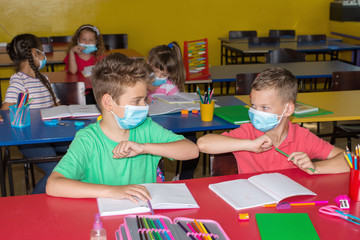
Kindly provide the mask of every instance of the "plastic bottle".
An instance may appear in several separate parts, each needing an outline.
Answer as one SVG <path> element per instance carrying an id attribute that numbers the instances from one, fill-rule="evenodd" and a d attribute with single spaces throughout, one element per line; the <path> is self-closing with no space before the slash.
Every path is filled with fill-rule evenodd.
<path id="1" fill-rule="evenodd" d="M 106 230 L 103 228 L 101 219 L 100 218 L 100 214 L 98 213 L 95 214 L 95 219 L 93 224 L 93 228 L 90 233 L 90 240 L 105 240 L 107 239 L 106 234 Z"/>

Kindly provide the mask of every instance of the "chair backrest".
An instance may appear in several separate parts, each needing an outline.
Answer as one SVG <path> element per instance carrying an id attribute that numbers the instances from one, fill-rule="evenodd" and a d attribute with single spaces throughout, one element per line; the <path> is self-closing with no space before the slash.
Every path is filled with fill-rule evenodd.
<path id="1" fill-rule="evenodd" d="M 333 72 L 332 77 L 332 90 L 336 91 L 355 90 L 360 90 L 360 71 L 349 71 L 345 72 Z"/>
<path id="2" fill-rule="evenodd" d="M 48 44 L 49 42 L 49 38 L 47 37 L 39 37 L 40 40 L 42 44 Z"/>
<path id="3" fill-rule="evenodd" d="M 279 63 L 294 62 L 302 62 L 306 61 L 306 54 L 303 52 L 297 51 L 293 49 L 283 48 L 279 48 L 281 49 L 276 49 L 272 51 L 269 53 L 265 54 L 266 62 L 269 63 L 275 64 Z"/>
<path id="4" fill-rule="evenodd" d="M 248 44 L 253 46 L 266 45 L 278 45 L 280 42 L 280 38 L 278 37 L 252 37 L 254 38 L 249 38 L 248 43 Z"/>
<path id="5" fill-rule="evenodd" d="M 105 49 L 109 50 L 114 49 L 127 49 L 128 47 L 128 35 L 126 34 L 102 34 L 103 42 L 104 40 Z"/>
<path id="6" fill-rule="evenodd" d="M 47 42 L 47 44 L 43 43 L 42 46 L 44 52 L 47 53 L 53 52 L 53 45 L 52 44 L 48 44 Z"/>
<path id="7" fill-rule="evenodd" d="M 297 38 L 297 42 L 300 43 L 318 42 L 326 42 L 326 35 L 324 34 L 316 34 L 314 35 L 298 35 Z"/>
<path id="8" fill-rule="evenodd" d="M 211 177 L 217 176 L 230 175 L 236 174 L 238 173 L 236 160 L 233 154 L 231 153 L 226 153 L 224 154 L 219 154 L 211 155 L 210 158 L 210 173 Z"/>
<path id="9" fill-rule="evenodd" d="M 269 30 L 269 37 L 274 37 L 287 38 L 291 38 L 295 37 L 295 30 Z"/>
<path id="10" fill-rule="evenodd" d="M 257 37 L 257 31 L 251 30 L 249 31 L 229 31 L 229 39 L 237 39 L 244 38 Z"/>
<path id="11" fill-rule="evenodd" d="M 239 95 L 246 95 L 250 94 L 251 90 L 252 83 L 253 83 L 258 73 L 248 73 L 246 74 L 237 74 L 236 77 L 236 94 Z"/>
<path id="12" fill-rule="evenodd" d="M 51 85 L 54 91 L 54 92 L 59 100 L 61 105 L 68 105 L 77 104 L 84 105 L 86 104 L 85 91 L 85 83 L 83 82 L 61 82 L 57 83 L 52 83 Z"/>
<path id="13" fill-rule="evenodd" d="M 72 36 L 50 36 L 49 39 L 50 43 L 67 43 L 71 42 Z"/>

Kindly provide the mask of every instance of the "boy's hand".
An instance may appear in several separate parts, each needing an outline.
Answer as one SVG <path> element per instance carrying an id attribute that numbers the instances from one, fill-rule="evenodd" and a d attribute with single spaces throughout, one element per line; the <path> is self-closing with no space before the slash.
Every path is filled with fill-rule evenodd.
<path id="1" fill-rule="evenodd" d="M 128 199 L 135 203 L 138 203 L 138 200 L 136 198 L 140 199 L 142 201 L 147 202 L 147 200 L 151 200 L 151 198 L 150 194 L 146 188 L 147 187 L 145 187 L 141 185 L 124 185 L 120 186 L 114 186 L 114 190 L 112 192 L 112 198 L 119 199 Z"/>
<path id="2" fill-rule="evenodd" d="M 113 157 L 116 158 L 123 158 L 136 156 L 143 153 L 143 144 L 135 143 L 137 142 L 126 141 L 122 141 L 114 148 L 113 153 L 114 154 Z"/>
<path id="3" fill-rule="evenodd" d="M 74 53 L 75 51 L 78 55 L 79 54 L 83 51 L 82 50 L 86 49 L 82 46 L 78 45 L 75 46 L 70 49 L 70 52 Z"/>
<path id="4" fill-rule="evenodd" d="M 264 135 L 257 138 L 253 140 L 252 139 L 253 143 L 251 147 L 250 151 L 257 153 L 258 153 L 269 150 L 272 147 L 273 143 L 270 137 L 265 134 Z"/>
<path id="5" fill-rule="evenodd" d="M 315 166 L 311 160 L 306 153 L 302 152 L 294 152 L 290 154 L 288 158 L 288 161 L 292 160 L 294 164 L 302 170 L 308 173 L 309 174 L 313 174 L 315 173 L 308 169 L 310 168 L 315 169 Z"/>
<path id="6" fill-rule="evenodd" d="M 4 121 L 1 114 L 0 115 L 0 122 Z"/>

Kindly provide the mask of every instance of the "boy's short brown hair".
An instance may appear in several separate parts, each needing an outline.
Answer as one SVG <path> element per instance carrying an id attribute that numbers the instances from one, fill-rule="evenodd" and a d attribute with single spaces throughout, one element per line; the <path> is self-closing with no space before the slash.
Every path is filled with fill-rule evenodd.
<path id="1" fill-rule="evenodd" d="M 291 102 L 295 103 L 298 90 L 298 85 L 297 80 L 291 72 L 285 69 L 277 67 L 272 67 L 274 68 L 267 69 L 258 74 L 254 81 L 252 85 L 252 89 L 259 91 L 261 90 L 275 88 L 278 92 L 279 97 L 282 99 L 283 103 L 287 103 L 291 101 Z"/>
<path id="2" fill-rule="evenodd" d="M 137 82 L 141 82 L 147 85 L 151 83 L 153 79 L 149 76 L 152 71 L 151 68 L 145 61 L 141 60 L 135 60 L 131 59 L 124 55 L 119 53 L 112 53 L 97 63 L 92 71 L 91 79 L 93 90 L 94 96 L 100 108 L 101 106 L 101 99 L 104 94 L 109 94 L 116 102 L 124 92 L 124 87 L 129 87 L 134 86 Z"/>

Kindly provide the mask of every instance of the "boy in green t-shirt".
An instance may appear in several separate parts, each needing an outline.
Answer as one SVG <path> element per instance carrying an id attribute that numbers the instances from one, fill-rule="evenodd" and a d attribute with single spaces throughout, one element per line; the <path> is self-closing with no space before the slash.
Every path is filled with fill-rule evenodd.
<path id="1" fill-rule="evenodd" d="M 48 179 L 46 190 L 47 195 L 63 197 L 84 198 L 106 197 L 111 198 L 126 198 L 136 202 L 134 196 L 144 201 L 151 198 L 145 187 L 136 184 L 156 182 L 156 169 L 161 156 L 179 160 L 186 160 L 198 157 L 199 151 L 196 145 L 190 141 L 163 128 L 147 117 L 148 107 L 146 103 L 147 87 L 153 80 L 150 76 L 151 70 L 145 62 L 130 59 L 121 54 L 111 54 L 96 64 L 93 71 L 91 79 L 95 98 L 102 112 L 102 120 L 88 126 L 77 133 L 66 154 L 61 160 Z"/>

